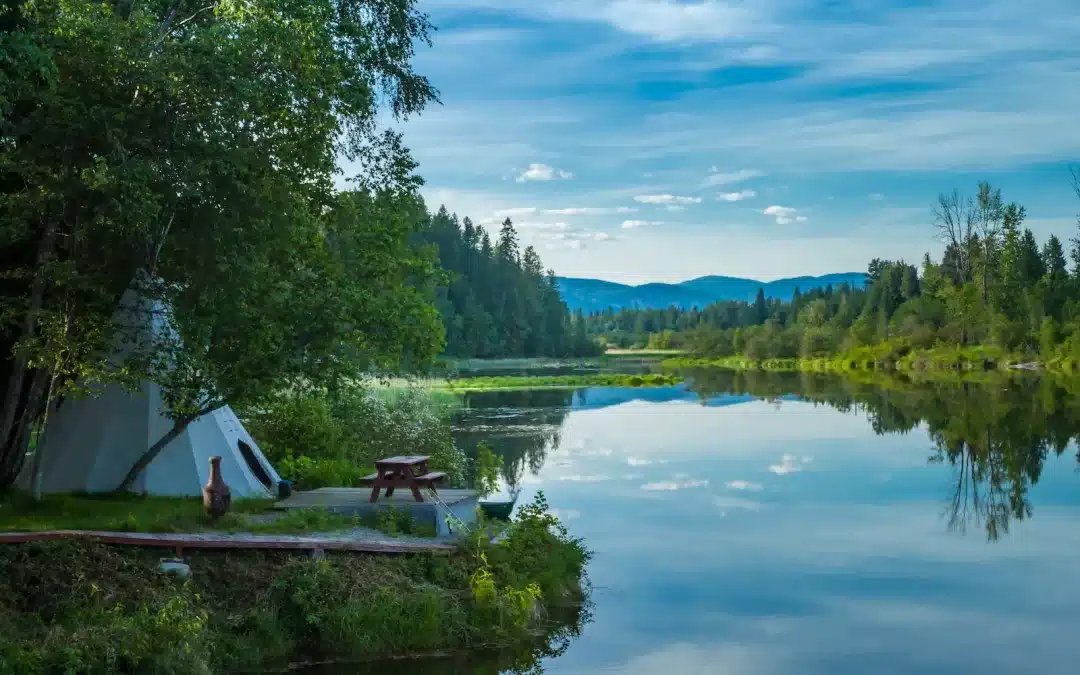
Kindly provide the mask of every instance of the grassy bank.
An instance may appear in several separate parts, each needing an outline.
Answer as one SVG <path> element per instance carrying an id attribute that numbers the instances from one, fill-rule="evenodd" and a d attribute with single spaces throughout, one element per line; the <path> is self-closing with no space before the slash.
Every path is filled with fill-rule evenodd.
<path id="1" fill-rule="evenodd" d="M 1065 373 L 1077 373 L 1079 364 L 1071 359 L 1054 359 L 1043 361 L 1024 355 L 1012 354 L 992 346 L 974 346 L 970 347 L 942 346 L 925 349 L 900 349 L 887 345 L 858 348 L 841 356 L 818 358 L 776 358 L 755 360 L 742 356 L 715 358 L 695 358 L 687 357 L 664 360 L 664 367 L 672 369 L 700 367 L 719 367 L 740 370 L 754 370 L 836 372 L 870 370 L 891 370 L 925 372 L 944 371 L 984 371 L 1002 369 L 1030 368 Z"/>
<path id="2" fill-rule="evenodd" d="M 387 534 L 407 534 L 417 536 L 435 536 L 434 529 L 413 522 L 409 512 L 388 510 L 379 514 L 352 515 L 336 514 L 319 509 L 272 511 L 273 500 L 249 499 L 233 501 L 231 512 L 214 522 L 207 520 L 200 498 L 143 497 L 139 496 L 45 495 L 41 501 L 34 501 L 24 494 L 13 492 L 0 496 L 0 532 L 35 532 L 51 530 L 75 530 L 154 533 L 205 532 L 272 534 L 297 534 L 346 530 L 361 527 L 377 530 Z"/>
<path id="3" fill-rule="evenodd" d="M 187 581 L 157 571 L 160 553 L 131 547 L 112 547 L 82 541 L 0 545 L 0 673 L 164 673 L 188 675 L 274 669 L 296 663 L 333 660 L 362 660 L 430 652 L 501 647 L 529 642 L 549 609 L 583 600 L 584 567 L 590 555 L 580 541 L 569 536 L 548 512 L 542 496 L 523 508 L 499 545 L 477 536 L 451 555 L 386 556 L 330 553 L 322 559 L 286 552 L 197 553 L 187 558 L 193 574 Z"/>
<path id="4" fill-rule="evenodd" d="M 597 373 L 593 374 L 554 376 L 515 376 L 458 378 L 445 381 L 442 385 L 447 391 L 471 391 L 552 388 L 568 388 L 606 386 L 634 387 L 670 386 L 682 381 L 680 376 L 669 374 L 635 374 Z"/>

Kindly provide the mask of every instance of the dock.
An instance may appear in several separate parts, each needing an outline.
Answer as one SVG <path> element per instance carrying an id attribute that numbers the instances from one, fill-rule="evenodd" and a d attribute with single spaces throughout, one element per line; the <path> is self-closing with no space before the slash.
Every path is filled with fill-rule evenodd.
<path id="1" fill-rule="evenodd" d="M 14 532 L 0 533 L 0 544 L 18 544 L 39 541 L 49 541 L 69 539 L 85 539 L 106 544 L 172 549 L 179 558 L 186 549 L 213 550 L 286 550 L 309 551 L 347 551 L 369 553 L 398 554 L 454 551 L 454 543 L 433 539 L 429 541 L 393 537 L 369 530 L 300 535 L 233 533 L 146 533 L 70 530 L 53 530 L 37 532 Z"/>
<path id="2" fill-rule="evenodd" d="M 308 491 L 298 492 L 274 504 L 275 509 L 284 510 L 318 508 L 333 513 L 353 515 L 366 515 L 390 508 L 409 511 L 417 522 L 433 525 L 439 537 L 453 536 L 452 528 L 433 501 L 416 502 L 409 490 L 396 490 L 392 496 L 380 495 L 375 503 L 370 502 L 371 488 L 344 488 L 326 487 Z M 475 512 L 478 505 L 478 494 L 475 490 L 459 489 L 439 489 L 438 496 L 453 515 L 467 526 L 476 522 Z"/>

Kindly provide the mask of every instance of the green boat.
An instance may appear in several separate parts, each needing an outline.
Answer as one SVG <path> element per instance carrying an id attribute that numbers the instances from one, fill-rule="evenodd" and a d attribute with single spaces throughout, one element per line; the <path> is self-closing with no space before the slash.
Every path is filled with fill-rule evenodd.
<path id="1" fill-rule="evenodd" d="M 509 520 L 517 500 L 518 495 L 516 489 L 508 499 L 483 499 L 477 502 L 485 517 L 501 520 Z"/>

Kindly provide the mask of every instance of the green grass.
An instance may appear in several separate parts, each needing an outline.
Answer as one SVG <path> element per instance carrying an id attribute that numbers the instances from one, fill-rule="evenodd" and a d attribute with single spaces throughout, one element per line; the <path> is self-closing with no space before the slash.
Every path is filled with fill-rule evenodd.
<path id="1" fill-rule="evenodd" d="M 321 509 L 299 509 L 280 512 L 272 510 L 273 500 L 247 499 L 234 501 L 230 512 L 214 523 L 206 517 L 200 498 L 75 495 L 47 495 L 38 503 L 22 493 L 10 493 L 0 497 L 0 532 L 36 532 L 52 530 L 85 530 L 152 533 L 216 532 L 229 533 L 243 532 L 263 534 L 294 534 L 338 531 L 361 527 L 376 529 L 388 534 L 408 534 L 416 536 L 435 536 L 434 529 L 416 524 L 406 511 L 387 510 L 380 515 L 348 515 L 331 513 Z M 265 520 L 254 517 L 273 513 L 274 520 Z"/>
<path id="2" fill-rule="evenodd" d="M 838 372 L 872 370 L 891 370 L 911 372 L 975 372 L 1009 368 L 1033 360 L 1022 355 L 1012 354 L 993 346 L 955 346 L 943 345 L 925 349 L 910 349 L 887 343 L 859 348 L 838 356 L 817 358 L 777 358 L 756 360 L 741 356 L 717 358 L 696 358 L 686 357 L 664 360 L 664 368 L 674 369 L 700 367 L 717 367 L 738 370 L 799 371 L 810 372 Z M 1076 363 L 1068 359 L 1039 364 L 1047 369 L 1074 372 Z"/>
<path id="3" fill-rule="evenodd" d="M 474 391 L 549 388 L 570 388 L 600 386 L 641 387 L 671 386 L 682 381 L 682 377 L 670 374 L 634 374 L 599 373 L 593 374 L 555 376 L 511 376 L 489 377 L 470 377 L 447 380 L 443 386 L 450 391 Z"/>

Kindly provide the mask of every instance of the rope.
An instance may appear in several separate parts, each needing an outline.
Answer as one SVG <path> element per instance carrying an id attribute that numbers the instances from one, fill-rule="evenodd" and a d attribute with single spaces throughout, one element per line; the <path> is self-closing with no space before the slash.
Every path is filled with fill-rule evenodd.
<path id="1" fill-rule="evenodd" d="M 448 523 L 448 527 L 452 523 L 467 534 L 471 533 L 470 528 L 460 519 L 455 515 L 448 505 L 443 502 L 441 498 L 433 488 L 426 488 L 428 495 L 436 505 L 437 509 L 441 509 Z M 451 533 L 454 531 L 451 527 Z"/>

